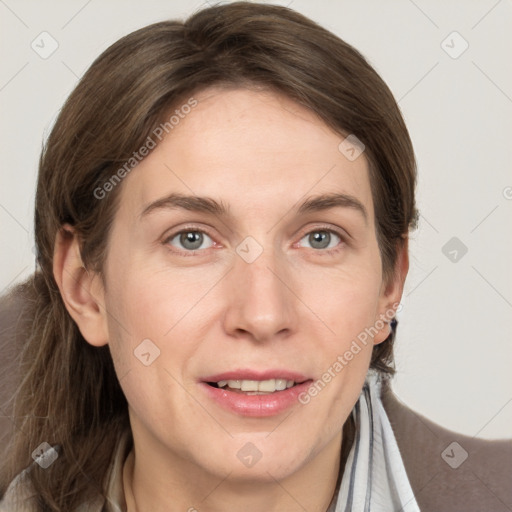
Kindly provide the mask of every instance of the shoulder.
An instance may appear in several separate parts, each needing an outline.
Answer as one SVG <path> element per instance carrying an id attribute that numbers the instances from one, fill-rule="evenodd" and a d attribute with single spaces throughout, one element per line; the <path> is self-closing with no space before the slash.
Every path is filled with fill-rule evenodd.
<path id="1" fill-rule="evenodd" d="M 91 486 L 81 499 L 79 504 L 72 507 L 72 512 L 122 512 L 122 468 L 125 455 L 131 447 L 131 431 L 127 430 L 117 440 L 113 455 L 106 475 L 107 489 L 106 496 L 96 488 Z M 31 472 L 37 468 L 38 458 L 30 465 L 19 473 L 10 483 L 0 501 L 0 512 L 40 512 L 42 508 L 38 493 L 34 487 Z M 106 497 L 109 504 L 106 504 Z"/>
<path id="2" fill-rule="evenodd" d="M 0 512 L 37 512 L 37 507 L 36 498 L 28 473 L 28 468 L 16 476 L 9 485 L 4 495 L 0 501 Z"/>
<path id="3" fill-rule="evenodd" d="M 467 512 L 486 510 L 497 512 L 509 512 L 512 508 L 512 439 L 496 440 L 488 440 L 468 436 L 446 429 L 414 411 L 401 402 L 391 389 L 391 385 L 387 381 L 382 388 L 382 401 L 395 435 L 410 482 L 420 508 L 423 512 L 447 510 L 463 510 Z"/>
<path id="4" fill-rule="evenodd" d="M 37 495 L 32 485 L 29 475 L 30 467 L 29 467 L 16 476 L 10 484 L 0 502 L 0 512 L 39 512 L 40 508 L 37 499 Z M 82 503 L 81 505 L 74 509 L 74 512 L 102 512 L 105 500 L 101 495 L 97 495 L 95 498 L 86 503 Z"/>

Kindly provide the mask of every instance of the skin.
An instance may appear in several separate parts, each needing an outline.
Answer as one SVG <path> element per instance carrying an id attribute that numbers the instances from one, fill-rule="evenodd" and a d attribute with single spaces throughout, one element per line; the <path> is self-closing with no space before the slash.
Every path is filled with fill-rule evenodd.
<path id="1" fill-rule="evenodd" d="M 113 222 L 104 269 L 106 288 L 96 273 L 83 269 L 76 238 L 57 237 L 54 273 L 66 305 L 88 343 L 95 346 L 109 344 L 117 374 L 128 401 L 135 448 L 125 464 L 123 479 L 129 511 L 242 511 L 326 511 L 334 492 L 338 471 L 343 426 L 359 396 L 369 365 L 373 345 L 384 341 L 390 332 L 386 324 L 307 406 L 299 403 L 281 414 L 267 418 L 247 418 L 221 408 L 206 397 L 198 383 L 201 377 L 239 368 L 287 368 L 317 380 L 346 351 L 357 336 L 399 303 L 408 269 L 407 242 L 401 250 L 394 276 L 388 283 L 383 280 L 366 155 L 350 162 L 337 148 L 343 137 L 333 132 L 309 110 L 278 94 L 253 90 L 210 88 L 194 96 L 199 103 L 123 181 L 119 208 Z M 139 215 L 148 204 L 172 192 L 208 196 L 229 205 L 230 217 L 176 209 L 158 209 L 140 219 Z M 335 192 L 352 195 L 365 206 L 368 220 L 355 208 L 340 207 L 299 215 L 294 208 L 308 197 Z M 160 356 L 147 367 L 132 354 L 142 340 L 149 338 L 160 349 Z M 264 249 L 256 260 L 249 264 L 236 253 L 236 247 L 249 235 Z M 174 234 L 182 229 L 207 231 L 200 249 L 194 252 Z M 247 442 L 255 444 L 263 457 L 249 469 L 236 456 Z M 340 238 L 333 232 L 327 250 L 312 235 L 326 229 L 340 230 Z"/>

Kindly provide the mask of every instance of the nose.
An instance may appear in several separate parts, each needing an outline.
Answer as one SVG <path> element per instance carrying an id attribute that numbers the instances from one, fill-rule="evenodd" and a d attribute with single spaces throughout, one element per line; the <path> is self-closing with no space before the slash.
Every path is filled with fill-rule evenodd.
<path id="1" fill-rule="evenodd" d="M 293 292 L 292 278 L 285 262 L 278 259 L 274 251 L 266 248 L 255 261 L 248 263 L 236 254 L 233 270 L 227 276 L 228 280 L 226 284 L 228 296 L 227 309 L 224 318 L 224 328 L 229 335 L 244 338 L 259 342 L 288 337 L 297 328 L 298 322 L 297 308 L 300 303 Z"/>

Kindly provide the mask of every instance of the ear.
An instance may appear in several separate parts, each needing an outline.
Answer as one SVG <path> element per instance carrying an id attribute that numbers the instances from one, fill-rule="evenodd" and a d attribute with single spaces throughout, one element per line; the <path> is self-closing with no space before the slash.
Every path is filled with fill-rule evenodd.
<path id="1" fill-rule="evenodd" d="M 108 333 L 104 300 L 104 290 L 100 277 L 97 273 L 86 270 L 82 262 L 78 238 L 72 226 L 65 224 L 61 228 L 57 235 L 54 250 L 53 273 L 61 294 L 62 298 L 67 310 L 77 325 L 85 340 L 94 346 L 102 346 L 108 344 Z"/>
<path id="2" fill-rule="evenodd" d="M 409 268 L 408 237 L 404 236 L 401 246 L 398 250 L 396 263 L 393 274 L 387 281 L 382 283 L 378 309 L 378 315 L 375 320 L 375 328 L 379 330 L 374 337 L 374 343 L 375 345 L 385 341 L 391 332 L 391 327 L 390 322 L 394 317 L 402 297 L 405 281 Z"/>

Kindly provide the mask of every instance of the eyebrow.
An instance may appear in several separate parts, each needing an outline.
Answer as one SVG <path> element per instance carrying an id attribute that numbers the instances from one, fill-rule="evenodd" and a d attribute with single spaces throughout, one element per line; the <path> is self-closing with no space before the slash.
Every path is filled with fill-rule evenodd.
<path id="1" fill-rule="evenodd" d="M 298 209 L 298 213 L 301 214 L 326 210 L 338 207 L 353 209 L 361 214 L 366 224 L 368 221 L 368 214 L 366 208 L 359 199 L 351 195 L 339 193 L 331 193 L 329 194 L 324 194 L 312 197 L 303 202 Z"/>
<path id="2" fill-rule="evenodd" d="M 210 197 L 205 197 L 173 193 L 151 203 L 145 207 L 139 216 L 140 220 L 155 210 L 168 209 L 183 209 L 189 211 L 206 213 L 222 217 L 227 217 L 231 216 L 229 206 Z M 364 205 L 355 197 L 349 194 L 335 193 L 330 193 L 311 197 L 302 203 L 297 209 L 298 214 L 304 214 L 328 210 L 334 208 L 347 208 L 352 209 L 360 213 L 367 224 L 368 220 L 368 214 Z"/>

